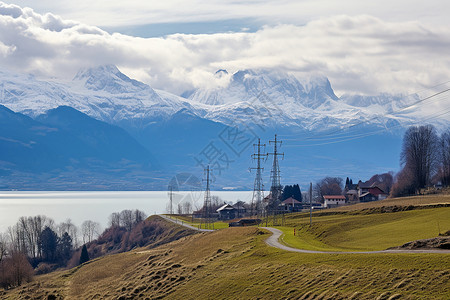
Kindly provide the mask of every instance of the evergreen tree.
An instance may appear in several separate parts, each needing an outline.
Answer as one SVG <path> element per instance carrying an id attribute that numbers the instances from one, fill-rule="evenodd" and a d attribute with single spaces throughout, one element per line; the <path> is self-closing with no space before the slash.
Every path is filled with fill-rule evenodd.
<path id="1" fill-rule="evenodd" d="M 301 202 L 302 200 L 302 196 L 299 185 L 297 184 L 293 184 L 295 185 L 286 185 L 283 190 L 282 197 L 282 199 L 283 201 L 291 197 Z"/>
<path id="2" fill-rule="evenodd" d="M 58 250 L 60 256 L 62 261 L 66 261 L 66 260 L 70 259 L 72 252 L 72 239 L 68 233 L 66 231 L 62 236 L 59 241 Z"/>
<path id="3" fill-rule="evenodd" d="M 41 248 L 42 250 L 42 254 L 44 261 L 50 262 L 54 262 L 56 260 L 56 256 L 58 243 L 58 239 L 57 235 L 51 228 L 47 227 L 45 227 L 41 234 L 40 241 Z"/>
<path id="4" fill-rule="evenodd" d="M 87 245 L 83 245 L 80 257 L 79 263 L 80 265 L 90 260 L 89 256 L 86 246 Z"/>

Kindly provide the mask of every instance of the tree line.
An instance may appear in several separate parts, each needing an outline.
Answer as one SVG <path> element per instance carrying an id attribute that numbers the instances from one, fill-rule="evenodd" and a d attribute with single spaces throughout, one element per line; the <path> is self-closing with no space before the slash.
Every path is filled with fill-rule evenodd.
<path id="1" fill-rule="evenodd" d="M 439 183 L 443 186 L 449 186 L 450 182 L 450 129 L 448 129 L 439 136 L 435 128 L 429 124 L 422 126 L 412 126 L 406 131 L 404 135 L 400 159 L 402 170 L 396 175 L 396 180 L 391 193 L 392 196 L 401 196 L 417 194 L 423 189 Z"/>
<path id="2" fill-rule="evenodd" d="M 79 228 L 69 219 L 59 224 L 55 223 L 53 219 L 43 215 L 29 217 L 20 217 L 16 224 L 9 227 L 5 233 L 0 233 L 0 286 L 7 288 L 20 285 L 24 281 L 29 281 L 35 273 L 39 274 L 48 272 L 60 267 L 65 267 L 71 259 L 81 263 L 89 257 L 87 253 L 78 258 L 73 255 L 80 255 L 80 245 L 86 250 L 86 244 L 92 243 L 101 233 L 101 227 L 99 223 L 91 220 L 85 220 Z M 146 218 L 146 214 L 138 210 L 124 210 L 118 213 L 112 213 L 109 218 L 109 228 L 124 228 L 129 231 Z"/>
<path id="3" fill-rule="evenodd" d="M 398 197 L 418 194 L 425 188 L 439 184 L 445 187 L 450 186 L 450 129 L 445 130 L 441 135 L 438 134 L 436 128 L 430 125 L 425 125 L 421 126 L 413 126 L 408 128 L 403 137 L 402 148 L 400 159 L 401 170 L 394 176 L 393 172 L 373 175 L 366 183 L 369 184 L 376 183 L 378 187 L 388 194 L 392 197 Z M 317 200 L 321 201 L 324 195 L 341 195 L 344 193 L 343 188 L 343 179 L 338 177 L 325 177 L 314 184 L 313 197 Z M 347 178 L 345 185 L 352 183 L 351 179 Z"/>

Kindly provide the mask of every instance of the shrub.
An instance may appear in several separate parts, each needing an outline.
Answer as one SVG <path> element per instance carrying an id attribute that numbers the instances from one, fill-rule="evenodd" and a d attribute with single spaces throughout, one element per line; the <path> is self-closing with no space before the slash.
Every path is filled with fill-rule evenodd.
<path id="1" fill-rule="evenodd" d="M 11 287 L 20 286 L 24 282 L 30 282 L 32 279 L 34 274 L 34 270 L 28 261 L 26 256 L 22 253 L 17 252 L 8 257 L 2 260 L 0 264 L 0 284 L 3 288 L 7 289 Z"/>

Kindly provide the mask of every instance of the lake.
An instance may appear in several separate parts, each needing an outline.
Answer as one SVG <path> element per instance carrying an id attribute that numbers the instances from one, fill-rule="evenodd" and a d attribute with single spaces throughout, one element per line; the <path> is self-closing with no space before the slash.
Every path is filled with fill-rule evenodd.
<path id="1" fill-rule="evenodd" d="M 57 224 L 70 218 L 75 225 L 80 226 L 83 221 L 88 220 L 98 221 L 104 229 L 107 225 L 109 216 L 114 212 L 119 212 L 125 209 L 138 209 L 143 211 L 148 215 L 166 213 L 169 200 L 169 193 L 166 191 L 88 191 L 46 192 L 0 191 L 0 232 L 5 232 L 9 226 L 14 225 L 21 216 L 26 216 L 45 215 L 55 220 Z M 190 201 L 194 208 L 200 208 L 203 203 L 204 192 L 200 191 L 186 191 L 182 192 L 174 192 L 172 196 L 174 211 L 177 204 Z M 224 201 L 235 203 L 237 199 L 250 203 L 252 195 L 252 191 L 211 191 L 211 196 L 217 196 Z"/>

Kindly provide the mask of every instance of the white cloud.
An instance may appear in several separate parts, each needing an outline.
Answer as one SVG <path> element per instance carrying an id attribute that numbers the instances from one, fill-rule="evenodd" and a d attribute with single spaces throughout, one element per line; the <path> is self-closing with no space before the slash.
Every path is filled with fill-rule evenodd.
<path id="1" fill-rule="evenodd" d="M 73 19 L 90 25 L 111 27 L 174 22 L 196 22 L 254 18 L 260 20 L 264 24 L 273 25 L 283 23 L 300 25 L 322 17 L 345 14 L 352 15 L 368 14 L 384 20 L 393 21 L 404 21 L 417 20 L 430 24 L 448 24 L 448 15 L 450 11 L 450 2 L 442 0 L 382 0 L 372 1 L 350 0 L 245 0 L 240 1 L 230 0 L 211 0 L 207 1 L 195 0 L 167 0 L 163 1 L 153 0 L 144 1 L 140 0 L 117 1 L 101 0 L 80 0 L 76 1 L 68 0 L 13 0 L 16 5 L 32 7 L 41 14 L 49 11 L 62 16 L 66 19 Z"/>
<path id="2" fill-rule="evenodd" d="M 292 72 L 301 76 L 312 74 L 326 75 L 338 92 L 377 94 L 381 92 L 409 92 L 447 80 L 450 76 L 450 63 L 447 56 L 450 45 L 450 28 L 426 26 L 418 22 L 388 22 L 368 15 L 324 17 L 310 22 L 303 26 L 293 25 L 266 26 L 255 32 L 204 34 L 195 35 L 177 34 L 159 38 L 140 38 L 117 34 L 110 34 L 96 27 L 65 20 L 53 14 L 38 14 L 30 9 L 0 3 L 0 66 L 22 72 L 28 72 L 42 76 L 72 78 L 79 68 L 103 64 L 115 64 L 128 75 L 148 83 L 153 87 L 179 93 L 190 88 L 223 84 L 223 78 L 219 83 L 213 73 L 218 69 L 223 68 L 231 72 L 247 68 L 276 68 Z"/>

